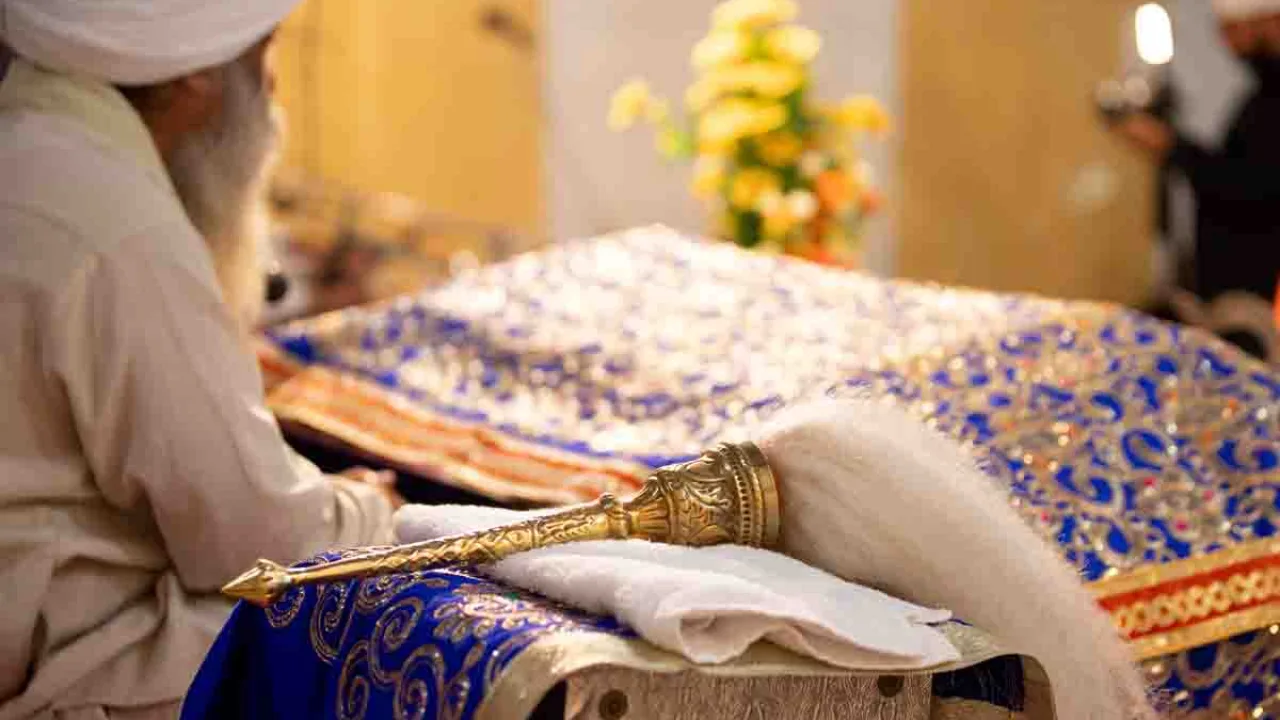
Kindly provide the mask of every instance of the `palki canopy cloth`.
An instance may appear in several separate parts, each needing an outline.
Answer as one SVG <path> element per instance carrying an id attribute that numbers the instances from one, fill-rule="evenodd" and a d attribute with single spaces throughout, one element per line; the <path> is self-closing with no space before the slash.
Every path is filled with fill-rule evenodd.
<path id="1" fill-rule="evenodd" d="M 506 502 L 560 503 L 634 490 L 653 468 L 690 459 L 719 440 L 736 440 L 776 409 L 801 397 L 865 392 L 889 396 L 968 444 L 985 469 L 1009 488 L 1011 502 L 1075 564 L 1179 710 L 1269 717 L 1280 703 L 1280 538 L 1276 538 L 1280 376 L 1211 337 L 1115 307 L 890 282 L 689 239 L 662 228 L 646 228 L 558 246 L 465 276 L 442 289 L 372 308 L 345 311 L 277 329 L 262 355 L 271 406 L 283 421 L 393 465 Z M 348 606 L 375 603 L 404 579 L 350 596 L 337 590 L 266 613 L 267 625 L 311 624 L 314 652 L 339 668 L 345 649 L 324 634 L 343 627 Z M 493 632 L 528 619 L 514 606 L 492 601 L 468 615 L 462 602 L 413 616 L 440 638 Z M 503 672 L 488 662 L 484 683 L 469 682 L 469 693 L 487 693 Z M 367 667 L 362 692 L 379 692 L 379 672 Z M 447 596 L 460 579 L 428 574 Z"/>

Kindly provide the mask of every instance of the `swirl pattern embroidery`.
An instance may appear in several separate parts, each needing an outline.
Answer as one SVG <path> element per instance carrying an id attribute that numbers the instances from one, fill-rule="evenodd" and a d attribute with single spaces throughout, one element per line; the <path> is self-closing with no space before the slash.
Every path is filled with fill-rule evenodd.
<path id="1" fill-rule="evenodd" d="M 474 710 L 503 669 L 522 650 L 551 632 L 590 632 L 630 635 L 614 621 L 589 617 L 537 597 L 512 591 L 467 573 L 443 570 L 296 589 L 264 613 L 272 629 L 285 632 L 306 612 L 309 641 L 316 658 L 325 665 L 338 667 L 331 711 L 344 720 L 390 716 L 397 720 L 429 718 L 460 720 Z"/>

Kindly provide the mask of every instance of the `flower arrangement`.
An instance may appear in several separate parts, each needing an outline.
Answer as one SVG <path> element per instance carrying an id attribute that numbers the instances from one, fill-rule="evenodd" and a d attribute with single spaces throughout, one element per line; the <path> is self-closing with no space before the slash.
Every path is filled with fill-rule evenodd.
<path id="1" fill-rule="evenodd" d="M 696 75 L 684 98 L 685 116 L 677 121 L 667 100 L 654 96 L 645 80 L 632 80 L 615 91 L 609 114 L 609 127 L 620 132 L 643 120 L 655 127 L 658 151 L 667 158 L 693 161 L 692 193 L 710 205 L 721 222 L 720 233 L 744 247 L 799 256 L 816 262 L 845 266 L 856 265 L 863 224 L 883 205 L 869 166 L 861 157 L 857 146 L 864 136 L 882 136 L 889 131 L 889 115 L 873 97 L 855 96 L 831 105 L 811 101 L 810 65 L 820 51 L 821 39 L 815 31 L 792 23 L 799 11 L 794 0 L 725 0 L 713 10 L 711 31 L 692 49 L 692 62 Z"/>

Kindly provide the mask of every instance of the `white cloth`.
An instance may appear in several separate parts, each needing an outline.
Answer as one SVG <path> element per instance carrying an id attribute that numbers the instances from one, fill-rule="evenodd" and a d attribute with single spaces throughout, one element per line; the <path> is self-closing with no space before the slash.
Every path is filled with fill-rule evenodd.
<path id="1" fill-rule="evenodd" d="M 614 615 L 653 644 L 704 665 L 731 661 L 762 639 L 838 667 L 865 670 L 904 670 L 930 667 L 958 659 L 958 652 L 942 633 L 928 624 L 949 620 L 950 612 L 923 608 L 840 579 L 780 554 L 741 546 L 687 548 L 634 540 L 578 543 L 524 553 L 494 564 L 491 573 L 498 579 L 590 612 Z M 451 506 L 406 506 L 396 514 L 396 533 L 401 542 L 414 542 L 489 528 L 530 518 L 531 514 L 491 508 Z"/>
<path id="2" fill-rule="evenodd" d="M 1216 13 L 1222 18 L 1228 20 L 1240 20 L 1276 14 L 1280 14 L 1280 0 L 1213 0 L 1213 6 Z"/>
<path id="3" fill-rule="evenodd" d="M 263 401 L 259 371 L 232 328 L 205 245 L 184 214 L 144 125 L 124 98 L 109 86 L 44 71 L 19 59 L 0 86 L 0 606 L 0 719 L 42 717 L 98 706 L 125 711 L 180 700 L 230 608 L 217 589 L 263 556 L 287 562 L 330 547 L 382 542 L 390 537 L 391 506 L 369 487 L 333 482 L 288 452 Z"/>
<path id="4" fill-rule="evenodd" d="M 0 39 L 20 55 L 44 67 L 123 85 L 142 85 L 173 79 L 203 69 L 218 66 L 236 57 L 267 36 L 301 0 L 0 0 Z"/>

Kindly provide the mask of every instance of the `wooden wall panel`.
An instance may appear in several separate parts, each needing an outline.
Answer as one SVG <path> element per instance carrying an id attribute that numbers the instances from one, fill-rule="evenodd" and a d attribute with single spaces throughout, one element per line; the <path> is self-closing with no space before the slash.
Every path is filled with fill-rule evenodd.
<path id="1" fill-rule="evenodd" d="M 1101 128 L 1090 101 L 1095 82 L 1120 71 L 1122 24 L 1136 5 L 1112 0 L 902 0 L 903 101 L 898 270 L 905 276 L 1003 290 L 1138 303 L 1146 297 L 1153 232 L 1152 169 Z"/>
<path id="2" fill-rule="evenodd" d="M 284 163 L 363 190 L 398 192 L 422 201 L 434 210 L 535 232 L 540 224 L 541 114 L 539 104 L 539 49 L 518 46 L 484 29 L 481 19 L 490 9 L 500 8 L 539 37 L 538 0 L 308 0 L 281 30 L 276 51 L 281 100 L 289 116 L 290 141 Z"/>

